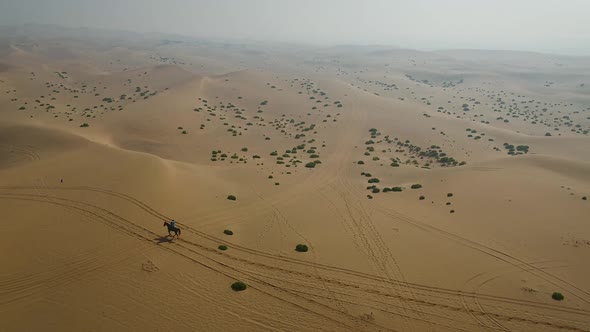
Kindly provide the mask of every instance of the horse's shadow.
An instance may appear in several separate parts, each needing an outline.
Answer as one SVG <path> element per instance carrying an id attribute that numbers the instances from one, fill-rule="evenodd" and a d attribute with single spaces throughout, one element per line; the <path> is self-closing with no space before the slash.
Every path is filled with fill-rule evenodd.
<path id="1" fill-rule="evenodd" d="M 172 242 L 172 238 L 171 238 L 168 236 L 160 236 L 153 239 L 157 241 L 157 244 L 165 243 L 169 243 Z"/>

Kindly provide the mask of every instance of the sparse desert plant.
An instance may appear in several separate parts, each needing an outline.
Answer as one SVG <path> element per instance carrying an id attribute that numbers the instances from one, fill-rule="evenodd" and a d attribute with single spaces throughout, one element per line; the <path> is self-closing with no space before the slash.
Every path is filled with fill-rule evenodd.
<path id="1" fill-rule="evenodd" d="M 232 290 L 237 291 L 242 291 L 246 290 L 247 286 L 244 282 L 240 281 L 235 281 L 231 286 Z"/>
<path id="2" fill-rule="evenodd" d="M 380 192 L 380 189 L 376 187 L 372 188 L 372 193 L 376 193 L 375 194 Z"/>
<path id="3" fill-rule="evenodd" d="M 222 232 L 226 235 L 233 235 L 233 231 L 226 229 Z"/>
<path id="4" fill-rule="evenodd" d="M 583 195 L 582 200 L 587 200 L 587 198 L 588 197 L 584 196 Z"/>
<path id="5" fill-rule="evenodd" d="M 237 198 L 235 195 L 228 195 L 227 198 L 229 200 L 235 201 Z"/>
<path id="6" fill-rule="evenodd" d="M 229 248 L 225 245 L 220 245 L 219 244 L 218 249 L 224 251 L 228 249 Z"/>
<path id="7" fill-rule="evenodd" d="M 308 168 L 315 168 L 316 164 L 315 162 L 310 162 L 306 164 L 305 167 Z"/>
<path id="8" fill-rule="evenodd" d="M 562 301 L 564 299 L 564 295 L 559 292 L 553 292 L 552 295 L 552 299 L 559 301 Z"/>
<path id="9" fill-rule="evenodd" d="M 392 191 L 392 189 L 388 187 L 384 187 L 386 188 L 383 188 L 382 192 L 384 192 L 384 193 Z"/>
<path id="10" fill-rule="evenodd" d="M 422 185 L 420 184 L 413 184 L 412 186 L 411 184 L 411 189 L 418 189 L 422 188 Z"/>
<path id="11" fill-rule="evenodd" d="M 372 178 L 368 180 L 368 183 L 379 183 L 380 181 L 380 180 L 376 178 Z"/>
<path id="12" fill-rule="evenodd" d="M 308 246 L 304 244 L 297 244 L 295 248 L 296 251 L 301 252 L 307 252 L 308 250 Z"/>
<path id="13" fill-rule="evenodd" d="M 83 128 L 85 127 L 89 127 L 89 124 L 87 123 L 83 123 L 83 124 L 79 126 Z"/>
<path id="14" fill-rule="evenodd" d="M 248 151 L 248 148 L 245 147 L 241 149 L 241 151 L 246 152 Z"/>
<path id="15" fill-rule="evenodd" d="M 185 130 L 184 131 L 183 129 L 182 134 L 186 134 L 185 135 L 189 133 Z"/>
<path id="16" fill-rule="evenodd" d="M 393 187 L 390 189 L 394 192 L 401 192 L 404 190 L 400 187 Z"/>
<path id="17" fill-rule="evenodd" d="M 452 197 L 453 195 L 453 193 L 447 193 L 447 197 Z"/>
<path id="18" fill-rule="evenodd" d="M 421 196 L 420 195 L 419 200 L 424 200 L 425 198 L 425 196 Z"/>

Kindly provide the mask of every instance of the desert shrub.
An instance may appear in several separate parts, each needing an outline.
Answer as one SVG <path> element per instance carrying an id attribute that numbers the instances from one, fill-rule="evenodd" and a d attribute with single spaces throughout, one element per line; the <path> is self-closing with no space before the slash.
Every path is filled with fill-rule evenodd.
<path id="1" fill-rule="evenodd" d="M 313 155 L 310 155 L 310 158 L 314 159 L 315 158 L 319 158 L 319 155 L 315 154 L 311 154 Z"/>
<path id="2" fill-rule="evenodd" d="M 368 183 L 379 183 L 380 181 L 380 180 L 376 178 L 372 178 L 368 180 Z"/>
<path id="3" fill-rule="evenodd" d="M 375 194 L 380 192 L 380 189 L 376 187 L 373 187 L 372 189 L 372 193 L 376 193 Z"/>
<path id="4" fill-rule="evenodd" d="M 226 235 L 233 235 L 233 231 L 227 229 L 222 232 Z"/>
<path id="5" fill-rule="evenodd" d="M 360 160 L 357 162 L 357 164 L 362 165 L 364 165 L 364 161 Z"/>
<path id="6" fill-rule="evenodd" d="M 315 168 L 316 164 L 315 162 L 310 162 L 306 164 L 305 167 L 308 168 Z"/>
<path id="7" fill-rule="evenodd" d="M 277 156 L 278 155 L 277 151 L 274 151 L 270 153 L 270 156 Z"/>
<path id="8" fill-rule="evenodd" d="M 553 292 L 551 297 L 553 297 L 551 298 L 558 301 L 562 301 L 564 299 L 564 295 L 559 292 Z"/>
<path id="9" fill-rule="evenodd" d="M 376 156 L 372 158 L 373 161 L 377 161 L 381 159 L 380 158 Z"/>
<path id="10" fill-rule="evenodd" d="M 452 197 L 453 195 L 453 193 L 447 193 L 447 197 Z"/>
<path id="11" fill-rule="evenodd" d="M 401 192 L 404 190 L 400 187 L 393 187 L 390 189 L 394 192 Z"/>
<path id="12" fill-rule="evenodd" d="M 425 196 L 421 196 L 420 195 L 419 200 L 424 200 L 425 198 Z"/>
<path id="13" fill-rule="evenodd" d="M 454 213 L 456 211 L 454 210 L 450 210 L 450 213 Z"/>
<path id="14" fill-rule="evenodd" d="M 587 200 L 587 198 L 588 197 L 584 196 L 583 195 L 582 200 Z"/>
<path id="15" fill-rule="evenodd" d="M 399 167 L 399 164 L 395 162 L 394 162 L 389 165 L 392 167 Z"/>
<path id="16" fill-rule="evenodd" d="M 89 127 L 89 124 L 87 123 L 83 123 L 83 124 L 79 126 L 81 127 Z"/>
<path id="17" fill-rule="evenodd" d="M 185 135 L 188 133 L 185 129 L 184 131 L 183 129 L 182 134 L 186 134 Z"/>
<path id="18" fill-rule="evenodd" d="M 254 154 L 253 159 L 260 159 L 260 156 L 259 155 L 255 155 Z"/>
<path id="19" fill-rule="evenodd" d="M 236 281 L 238 282 L 234 282 L 231 286 L 232 290 L 237 291 L 242 291 L 246 290 L 247 286 L 244 282 L 240 281 Z"/>
<path id="20" fill-rule="evenodd" d="M 235 201 L 237 198 L 235 195 L 228 195 L 227 198 L 229 200 Z"/>
<path id="21" fill-rule="evenodd" d="M 218 249 L 224 251 L 228 249 L 229 248 L 225 245 L 220 245 L 219 244 Z"/>
<path id="22" fill-rule="evenodd" d="M 241 149 L 241 151 L 246 152 L 248 151 L 248 148 L 245 147 Z"/>
<path id="23" fill-rule="evenodd" d="M 411 189 L 418 189 L 422 188 L 422 185 L 420 184 L 413 184 L 412 186 L 411 184 Z"/>
<path id="24" fill-rule="evenodd" d="M 392 191 L 392 189 L 387 187 L 385 187 L 385 189 L 384 187 L 382 191 L 384 192 L 384 193 Z"/>
<path id="25" fill-rule="evenodd" d="M 295 248 L 296 251 L 301 252 L 307 252 L 308 250 L 308 246 L 304 244 L 297 244 Z"/>

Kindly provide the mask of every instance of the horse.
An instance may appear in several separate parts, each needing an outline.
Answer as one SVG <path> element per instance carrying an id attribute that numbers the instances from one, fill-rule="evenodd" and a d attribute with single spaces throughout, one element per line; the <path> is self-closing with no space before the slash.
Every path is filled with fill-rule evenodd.
<path id="1" fill-rule="evenodd" d="M 167 227 L 169 234 L 169 236 L 173 235 L 170 233 L 173 232 L 175 233 L 173 237 L 175 236 L 178 237 L 181 233 L 181 229 L 178 227 L 174 227 L 167 221 L 165 221 L 163 225 Z"/>

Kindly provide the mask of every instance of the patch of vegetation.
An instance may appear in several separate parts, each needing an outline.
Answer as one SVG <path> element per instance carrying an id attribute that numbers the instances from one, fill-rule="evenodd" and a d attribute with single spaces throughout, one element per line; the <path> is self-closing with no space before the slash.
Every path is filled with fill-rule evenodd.
<path id="1" fill-rule="evenodd" d="M 560 301 L 564 300 L 564 295 L 559 292 L 553 292 L 551 297 L 555 300 Z"/>
<path id="2" fill-rule="evenodd" d="M 224 251 L 228 249 L 229 248 L 225 245 L 220 245 L 219 244 L 218 249 Z"/>
<path id="3" fill-rule="evenodd" d="M 372 178 L 368 180 L 368 183 L 379 183 L 380 181 L 380 180 L 376 178 Z"/>
<path id="4" fill-rule="evenodd" d="M 422 185 L 420 184 L 413 184 L 412 186 L 411 184 L 411 189 L 418 189 L 422 188 Z"/>
<path id="5" fill-rule="evenodd" d="M 246 290 L 247 286 L 244 282 L 240 281 L 235 281 L 231 286 L 232 290 L 237 291 L 242 291 Z"/>
<path id="6" fill-rule="evenodd" d="M 87 123 L 83 123 L 83 124 L 79 126 L 83 128 L 85 127 L 89 127 L 89 124 Z"/>
<path id="7" fill-rule="evenodd" d="M 229 200 L 235 201 L 237 198 L 235 195 L 228 195 L 227 198 Z"/>
<path id="8" fill-rule="evenodd" d="M 308 246 L 304 244 L 297 244 L 295 248 L 296 251 L 301 252 L 307 252 L 308 250 Z"/>
<path id="9" fill-rule="evenodd" d="M 233 231 L 227 229 L 222 232 L 226 235 L 233 235 Z"/>
<path id="10" fill-rule="evenodd" d="M 425 198 L 425 196 L 421 196 L 420 195 L 419 200 L 424 200 Z"/>
<path id="11" fill-rule="evenodd" d="M 390 189 L 394 192 L 401 192 L 404 190 L 400 187 L 393 187 Z"/>
<path id="12" fill-rule="evenodd" d="M 315 162 L 309 162 L 304 166 L 307 168 L 315 168 L 316 164 Z"/>

